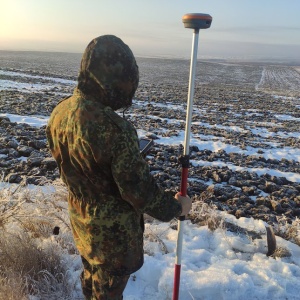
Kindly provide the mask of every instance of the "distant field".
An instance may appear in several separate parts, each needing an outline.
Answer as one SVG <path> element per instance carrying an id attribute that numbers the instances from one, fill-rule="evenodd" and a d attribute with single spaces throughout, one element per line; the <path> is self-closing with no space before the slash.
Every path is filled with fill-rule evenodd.
<path id="1" fill-rule="evenodd" d="M 300 96 L 300 65 L 289 65 L 260 62 L 247 62 L 204 60 L 199 59 L 197 65 L 195 85 L 199 87 L 202 85 L 209 85 L 222 88 L 227 87 L 231 89 L 244 89 L 278 94 L 288 96 Z M 54 77 L 76 80 L 80 64 L 81 54 L 59 53 L 33 52 L 20 52 L 0 51 L 0 70 L 2 70 L 2 75 L 0 75 L 1 80 L 12 80 L 6 71 L 15 71 L 32 75 Z M 136 57 L 140 72 L 140 87 L 144 84 L 156 87 L 160 86 L 172 88 L 180 87 L 180 89 L 187 88 L 189 77 L 190 61 L 179 59 L 147 58 Z M 17 81 L 16 75 L 12 81 Z M 18 82 L 22 79 L 18 78 Z"/>
<path id="2" fill-rule="evenodd" d="M 300 66 L 298 67 L 294 67 L 295 70 L 300 73 Z"/>
<path id="3" fill-rule="evenodd" d="M 278 90 L 283 91 L 294 92 L 299 92 L 300 88 L 300 73 L 296 71 L 293 67 L 275 66 L 265 66 L 263 70 L 261 79 L 258 85 L 257 84 L 257 89 L 261 90 L 270 91 L 276 91 Z"/>
<path id="4" fill-rule="evenodd" d="M 256 86 L 260 81 L 263 69 L 261 65 L 253 64 L 221 63 L 217 62 L 203 61 L 199 60 L 196 69 L 196 84 L 231 85 L 240 85 L 255 89 Z M 159 59 L 147 58 L 138 58 L 137 60 L 140 70 L 140 77 L 141 81 L 156 83 L 175 83 L 181 85 L 186 85 L 188 82 L 190 63 L 188 60 Z"/>
<path id="5" fill-rule="evenodd" d="M 292 95 L 296 96 L 300 96 L 300 67 L 268 64 L 264 63 L 248 63 L 220 62 L 204 61 L 198 60 L 196 76 L 195 81 L 196 85 L 215 85 L 226 86 L 234 88 L 244 88 L 262 91 L 269 93 L 274 92 L 274 93 L 288 96 Z M 185 60 L 181 60 L 144 58 L 138 58 L 138 63 L 140 70 L 140 78 L 142 82 L 157 84 L 174 84 L 182 86 L 188 84 L 189 68 L 189 61 Z"/>

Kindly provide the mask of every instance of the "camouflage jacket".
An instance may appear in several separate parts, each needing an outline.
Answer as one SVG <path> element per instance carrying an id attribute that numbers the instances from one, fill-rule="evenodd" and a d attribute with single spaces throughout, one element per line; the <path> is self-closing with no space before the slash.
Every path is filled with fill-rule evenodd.
<path id="1" fill-rule="evenodd" d="M 69 211 L 72 228 L 76 244 L 79 251 L 91 264 L 101 264 L 113 274 L 120 275 L 130 274 L 140 268 L 143 263 L 143 227 L 142 214 L 146 213 L 162 221 L 168 221 L 181 214 L 181 205 L 174 199 L 174 195 L 170 195 L 161 190 L 155 182 L 151 175 L 147 164 L 140 154 L 137 133 L 131 123 L 121 117 L 108 106 L 103 105 L 94 97 L 88 97 L 77 88 L 71 97 L 59 103 L 52 113 L 46 130 L 48 142 L 53 156 L 57 162 L 61 177 L 69 189 Z"/>

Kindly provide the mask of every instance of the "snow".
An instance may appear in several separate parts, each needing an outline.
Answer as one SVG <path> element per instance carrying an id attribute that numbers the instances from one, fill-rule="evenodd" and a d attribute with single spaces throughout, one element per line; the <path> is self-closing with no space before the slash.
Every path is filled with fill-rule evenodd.
<path id="1" fill-rule="evenodd" d="M 77 81 L 64 79 L 63 78 L 59 78 L 43 76 L 33 75 L 25 73 L 20 72 L 8 71 L 0 70 L 0 75 L 4 76 L 2 75 L 13 77 L 19 77 L 37 79 L 48 80 L 54 82 L 60 83 L 63 84 L 74 85 L 78 82 Z M 2 79 L 1 81 L 1 87 L 2 85 Z"/>
<path id="2" fill-rule="evenodd" d="M 181 269 L 180 299 L 237 299 L 241 300 L 256 299 L 300 299 L 300 287 L 299 283 L 300 277 L 300 248 L 278 237 L 278 244 L 288 249 L 292 254 L 290 258 L 274 259 L 266 256 L 266 237 L 253 242 L 244 236 L 240 236 L 220 229 L 212 232 L 205 226 L 192 225 L 190 221 L 185 221 L 183 247 L 183 259 Z M 176 245 L 177 233 L 165 224 L 148 225 L 145 230 L 151 230 L 161 239 L 167 247 L 170 253 L 164 254 L 157 250 L 151 255 L 145 254 L 145 265 L 131 277 L 124 293 L 124 300 L 150 299 L 171 299 L 173 283 L 175 254 L 174 253 Z M 231 220 L 242 227 L 263 232 L 265 224 L 261 221 L 242 218 Z M 145 246 L 146 252 L 148 246 L 147 242 Z"/>
<path id="3" fill-rule="evenodd" d="M 21 123 L 25 123 L 31 126 L 40 127 L 45 126 L 47 123 L 49 119 L 49 117 L 41 116 L 24 116 L 12 114 L 4 113 L 0 113 L 0 117 L 7 117 L 9 118 L 11 122 Z"/>
<path id="4" fill-rule="evenodd" d="M 184 300 L 193 299 L 226 299 L 230 300 L 267 299 L 299 299 L 300 288 L 299 284 L 300 276 L 300 248 L 282 239 L 277 238 L 278 244 L 291 251 L 291 258 L 275 259 L 266 256 L 266 236 L 253 242 L 244 236 L 240 236 L 220 229 L 212 232 L 205 226 L 192 225 L 190 221 L 185 221 L 183 245 L 183 258 L 181 268 L 180 293 L 179 298 Z M 145 251 L 151 254 L 145 254 L 145 262 L 142 268 L 131 276 L 124 292 L 124 300 L 154 299 L 161 300 L 171 299 L 174 276 L 175 251 L 177 236 L 177 232 L 164 223 L 146 224 L 146 232 L 151 231 L 163 242 L 167 249 L 167 254 L 163 253 L 157 244 L 145 240 Z M 251 230 L 263 231 L 264 225 L 262 221 L 241 218 L 240 220 L 234 220 L 237 224 Z"/>
<path id="5" fill-rule="evenodd" d="M 276 258 L 266 257 L 267 244 L 264 221 L 243 218 L 237 219 L 233 216 L 220 212 L 216 212 L 225 220 L 248 230 L 261 233 L 262 239 L 255 239 L 219 228 L 214 231 L 209 230 L 208 226 L 200 226 L 189 221 L 184 221 L 183 250 L 181 272 L 180 295 L 181 300 L 195 299 L 200 300 L 246 300 L 250 299 L 265 300 L 300 300 L 300 247 L 279 237 L 276 237 L 278 247 L 282 247 L 290 252 L 290 257 Z M 177 231 L 172 229 L 169 223 L 162 223 L 155 221 L 145 226 L 145 262 L 143 267 L 131 276 L 124 292 L 124 300 L 164 300 L 171 299 L 172 295 Z M 286 159 L 300 161 L 300 149 L 285 147 L 270 142 L 270 149 L 264 149 L 249 147 L 242 149 L 237 146 L 230 144 L 224 139 L 210 135 L 191 135 L 191 144 L 199 148 L 214 151 L 224 150 L 228 153 L 232 152 L 250 155 L 260 155 L 267 159 Z M 234 170 L 246 170 L 260 175 L 266 173 L 277 176 L 283 176 L 294 182 L 300 182 L 300 174 L 269 169 L 257 168 L 247 168 L 219 161 L 210 162 L 198 160 L 191 160 L 191 164 L 202 166 L 207 165 L 226 166 Z M 249 130 L 257 136 L 266 137 L 277 135 L 283 138 L 291 137 L 300 138 L 300 133 L 269 132 L 267 128 L 269 124 L 260 122 L 259 127 L 251 128 L 230 127 L 219 124 L 212 125 L 201 122 L 193 122 L 193 126 L 215 127 L 242 133 Z M 54 84 L 46 83 L 24 83 L 11 80 L 1 80 L 1 89 L 18 89 L 23 91 L 36 92 L 53 88 Z M 45 126 L 48 120 L 46 116 L 24 116 L 2 113 L 0 116 L 8 116 L 12 122 L 25 123 L 39 127 Z M 184 131 L 179 130 L 176 136 L 166 137 L 162 136 L 163 131 L 159 132 L 158 139 L 154 142 L 168 145 L 175 145 L 182 144 L 184 139 Z M 80 257 L 74 254 L 74 258 L 69 260 L 70 270 L 75 281 L 79 282 L 80 273 L 77 268 L 80 263 Z M 22 76 L 39 80 L 39 76 L 17 73 L 9 71 L 0 71 L 0 75 L 6 75 L 11 77 Z M 50 78 L 40 77 L 54 83 L 71 85 L 75 82 L 58 78 Z M 152 105 L 180 110 L 186 108 L 171 103 L 163 104 L 151 102 Z M 288 115 L 275 115 L 278 120 L 300 120 Z M 267 72 L 264 68 L 261 79 L 257 87 L 258 89 L 265 84 Z M 183 122 L 183 120 L 163 119 L 170 123 Z M 48 186 L 45 192 L 52 193 L 56 188 Z M 148 134 L 143 130 L 138 130 L 139 137 Z M 6 183 L 0 183 L 0 189 L 8 188 Z M 135 101 L 133 105 L 144 105 L 143 101 Z M 194 112 L 201 114 L 203 110 L 195 108 Z M 28 189 L 35 190 L 36 186 L 27 186 Z M 78 295 L 74 299 L 84 299 L 82 295 Z M 255 115 L 254 110 L 247 112 Z M 264 150 L 262 155 L 258 150 Z M 190 181 L 196 180 L 189 177 Z"/>
<path id="6" fill-rule="evenodd" d="M 223 167 L 227 166 L 230 169 L 236 171 L 247 171 L 251 172 L 256 173 L 259 175 L 262 175 L 267 173 L 272 176 L 282 177 L 286 177 L 289 180 L 293 182 L 300 182 L 300 174 L 291 172 L 284 172 L 277 170 L 266 168 L 253 168 L 236 166 L 236 165 L 229 163 L 225 163 L 220 161 L 216 162 L 209 162 L 201 160 L 196 161 L 194 160 L 189 161 L 195 166 L 214 166 Z"/>
<path id="7" fill-rule="evenodd" d="M 237 146 L 229 144 L 222 140 L 222 138 L 209 135 L 196 135 L 191 134 L 190 145 L 197 146 L 199 150 L 207 149 L 215 152 L 223 150 L 228 153 L 233 152 L 248 155 L 254 155 L 263 157 L 266 159 L 275 159 L 279 160 L 284 159 L 298 161 L 300 161 L 300 151 L 296 148 L 287 147 L 281 148 L 275 143 L 269 142 L 270 149 L 254 148 L 247 145 L 246 150 L 244 150 Z M 208 162 L 200 161 L 196 162 L 192 161 L 196 165 L 207 165 L 226 166 L 233 170 L 246 170 L 257 173 L 259 175 L 267 173 L 276 176 L 285 177 L 289 180 L 295 182 L 300 182 L 300 174 L 291 172 L 285 172 L 262 168 L 244 168 L 230 163 L 218 162 Z M 158 139 L 154 141 L 159 144 L 170 145 L 176 145 L 183 144 L 185 132 L 182 130 L 177 131 L 177 136 L 165 137 L 158 135 Z M 218 124 L 212 125 L 201 122 L 194 122 L 191 124 L 200 126 L 221 128 L 238 132 L 244 132 L 245 130 L 236 126 L 231 127 Z M 272 134 L 264 127 L 258 127 L 250 130 L 257 136 L 267 137 Z M 289 133 L 288 135 L 285 133 L 279 132 L 277 133 L 281 138 L 284 134 L 284 138 L 291 137 L 300 138 L 300 133 Z M 144 136 L 148 133 L 141 129 L 137 129 L 140 136 Z M 166 119 L 169 124 L 176 121 L 171 119 L 170 119 Z M 171 104 L 167 105 L 170 109 Z M 262 151 L 264 153 L 258 153 Z"/>
<path id="8" fill-rule="evenodd" d="M 30 83 L 18 82 L 10 80 L 1 80 L 1 90 L 21 90 L 24 92 L 30 92 L 45 91 L 53 89 L 54 86 L 49 84 L 34 83 Z"/>
<path id="9" fill-rule="evenodd" d="M 31 75 L 26 73 L 9 71 L 0 70 L 0 76 L 7 76 L 12 78 L 12 80 L 7 79 L 1 79 L 0 91 L 3 90 L 16 90 L 14 89 L 20 90 L 23 92 L 31 92 L 46 91 L 54 89 L 56 84 L 71 86 L 73 86 L 77 83 L 74 81 L 61 78 L 49 77 L 43 76 Z M 29 79 L 29 82 L 20 82 L 13 80 L 13 79 L 17 77 Z M 30 82 L 30 79 L 40 79 L 40 82 L 36 83 Z M 47 83 L 41 81 L 50 81 Z"/>
<path id="10" fill-rule="evenodd" d="M 300 118 L 296 118 L 289 115 L 276 115 L 274 116 L 280 120 L 284 120 L 295 121 L 300 121 Z"/>
<path id="11" fill-rule="evenodd" d="M 212 300 L 210 299 L 237 300 L 256 299 L 260 300 L 283 299 L 293 300 L 300 299 L 300 248 L 296 245 L 277 237 L 277 244 L 290 252 L 290 257 L 274 259 L 266 256 L 267 246 L 264 221 L 243 218 L 237 219 L 233 216 L 224 214 L 223 218 L 241 227 L 251 231 L 262 233 L 262 239 L 253 240 L 246 236 L 230 232 L 220 228 L 213 232 L 209 230 L 207 226 L 199 226 L 188 221 L 184 221 L 183 248 L 180 285 L 180 300 L 194 299 Z M 145 262 L 142 268 L 133 274 L 131 276 L 124 292 L 124 300 L 166 300 L 172 297 L 177 231 L 172 229 L 169 223 L 160 223 L 155 221 L 151 224 L 146 224 L 145 233 L 156 237 L 160 242 L 145 238 Z M 213 151 L 223 150 L 250 154 L 255 153 L 257 149 L 242 150 L 237 147 L 218 141 L 212 142 L 212 136 L 207 136 L 207 141 L 192 136 L 191 144 L 196 145 L 201 149 L 209 149 Z M 0 114 L 8 117 L 14 122 L 24 122 L 34 126 L 44 126 L 49 118 L 41 116 L 20 116 L 9 114 Z M 285 176 L 290 180 L 300 182 L 300 174 L 289 173 L 256 168 L 243 168 L 229 164 L 225 164 L 230 168 L 237 170 L 245 169 L 260 174 L 267 172 L 272 175 Z M 286 157 L 288 154 L 299 160 L 300 152 L 291 153 L 292 149 L 286 148 L 282 149 L 276 148 L 265 152 L 265 157 Z M 172 145 L 183 143 L 184 133 L 180 132 L 179 136 L 168 138 L 161 137 L 155 142 Z M 213 165 L 224 166 L 222 162 L 192 161 L 194 165 Z M 78 270 L 79 257 L 75 258 L 70 261 L 70 270 L 76 269 L 72 264 L 76 265 Z M 74 280 L 79 283 L 80 272 L 73 272 Z M 145 131 L 139 130 L 139 134 L 144 135 Z M 255 129 L 263 132 L 265 128 Z M 8 185 L 2 184 L 0 188 L 4 188 Z M 49 194 L 54 191 L 52 189 L 48 189 Z M 79 299 L 83 299 L 83 295 L 79 295 Z M 232 130 L 240 131 L 239 127 Z M 28 188 L 35 189 L 34 185 Z"/>

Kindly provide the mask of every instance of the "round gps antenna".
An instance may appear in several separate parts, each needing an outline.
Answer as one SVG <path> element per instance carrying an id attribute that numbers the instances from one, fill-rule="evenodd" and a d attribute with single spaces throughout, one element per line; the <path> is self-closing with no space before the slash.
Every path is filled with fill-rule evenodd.
<path id="1" fill-rule="evenodd" d="M 206 29 L 210 27 L 211 26 L 212 18 L 209 14 L 197 13 L 188 13 L 190 14 L 185 14 L 182 18 L 183 23 L 185 28 L 198 29 Z"/>

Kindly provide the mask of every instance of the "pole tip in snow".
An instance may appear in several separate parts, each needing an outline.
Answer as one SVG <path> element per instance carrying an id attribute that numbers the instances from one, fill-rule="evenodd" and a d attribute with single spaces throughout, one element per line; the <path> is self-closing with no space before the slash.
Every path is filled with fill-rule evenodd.
<path id="1" fill-rule="evenodd" d="M 185 14 L 182 18 L 183 23 L 185 28 L 200 29 L 205 29 L 210 28 L 212 20 L 212 18 L 209 14 L 197 13 L 188 13 L 190 14 Z"/>

